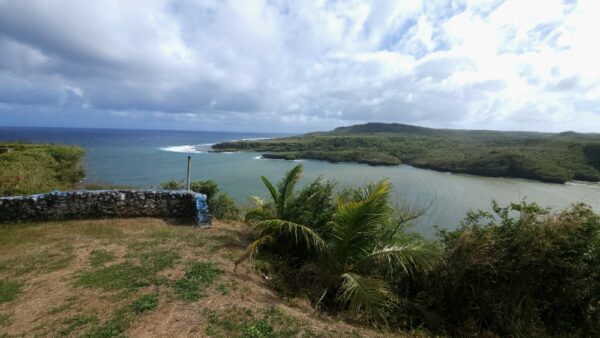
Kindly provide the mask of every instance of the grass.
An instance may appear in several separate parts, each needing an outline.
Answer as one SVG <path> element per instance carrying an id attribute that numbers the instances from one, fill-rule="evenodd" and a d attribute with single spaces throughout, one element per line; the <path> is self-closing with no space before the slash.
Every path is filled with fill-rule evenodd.
<path id="1" fill-rule="evenodd" d="M 55 307 L 50 308 L 45 314 L 52 315 L 58 314 L 67 310 L 71 309 L 76 299 L 77 298 L 73 297 L 69 299 L 68 298 L 66 303 Z"/>
<path id="2" fill-rule="evenodd" d="M 99 325 L 96 325 L 82 335 L 83 337 L 94 338 L 122 337 L 124 332 L 130 327 L 132 320 L 132 314 L 126 309 L 122 309 L 117 311 L 110 319 Z"/>
<path id="3" fill-rule="evenodd" d="M 57 243 L 52 246 L 35 253 L 20 255 L 11 259 L 4 260 L 0 260 L 0 272 L 9 272 L 16 276 L 19 276 L 32 273 L 47 272 L 51 272 L 63 269 L 69 265 L 72 261 L 74 259 L 73 248 L 70 244 L 61 243 Z"/>
<path id="4" fill-rule="evenodd" d="M 307 327 L 307 324 L 297 320 L 272 307 L 262 313 L 258 314 L 248 308 L 243 308 L 235 307 L 225 311 L 204 310 L 204 314 L 209 321 L 209 325 L 206 329 L 205 333 L 212 337 L 230 337 L 253 338 L 281 338 L 302 336 L 303 337 L 316 337 L 317 335 Z"/>
<path id="5" fill-rule="evenodd" d="M 7 326 L 11 324 L 12 322 L 12 315 L 9 313 L 4 313 L 0 314 L 0 326 Z"/>
<path id="6" fill-rule="evenodd" d="M 196 301 L 206 296 L 204 289 L 211 285 L 218 277 L 222 275 L 223 271 L 217 267 L 213 262 L 193 262 L 186 272 L 184 277 L 174 282 L 175 291 L 178 296 L 184 300 L 189 301 Z"/>
<path id="7" fill-rule="evenodd" d="M 62 336 L 70 336 L 75 330 L 79 328 L 87 325 L 91 323 L 96 323 L 100 320 L 95 316 L 78 316 L 64 320 L 62 324 L 67 326 L 60 330 L 59 334 Z"/>
<path id="8" fill-rule="evenodd" d="M 102 266 L 102 262 L 106 262 L 106 259 L 113 260 L 115 256 L 105 251 L 92 252 L 90 260 L 93 268 L 82 273 L 78 278 L 74 285 L 78 286 L 108 290 L 135 290 L 153 284 L 157 284 L 158 277 L 157 273 L 169 267 L 173 266 L 175 262 L 179 257 L 179 253 L 172 250 L 156 249 L 154 246 L 146 244 L 152 242 L 137 242 L 129 246 L 133 250 L 127 256 L 128 259 L 125 262 L 108 266 Z"/>
<path id="9" fill-rule="evenodd" d="M 16 299 L 22 287 L 22 283 L 14 281 L 0 280 L 0 303 L 10 302 Z"/>
<path id="10" fill-rule="evenodd" d="M 150 274 L 148 269 L 126 262 L 105 267 L 98 268 L 85 272 L 79 276 L 75 283 L 76 286 L 101 289 L 104 290 L 116 290 L 125 289 L 136 290 L 142 287 L 150 285 L 153 275 Z"/>
<path id="11" fill-rule="evenodd" d="M 32 223 L 0 226 L 0 332 L 0 336 L 67 336 L 90 337 L 145 336 L 206 336 L 209 328 L 222 336 L 247 336 L 287 334 L 287 326 L 297 327 L 299 332 L 320 332 L 304 319 L 300 320 L 281 311 L 295 323 L 285 324 L 274 314 L 265 315 L 277 296 L 266 288 L 262 278 L 255 274 L 250 266 L 239 267 L 247 272 L 232 274 L 233 262 L 224 256 L 225 252 L 237 257 L 241 254 L 245 243 L 239 240 L 246 228 L 238 225 L 233 226 L 215 221 L 213 228 L 201 230 L 192 227 L 171 225 L 160 219 L 141 218 Z M 252 315 L 242 318 L 244 323 L 228 330 L 221 328 L 225 323 L 208 323 L 203 311 L 214 311 L 235 323 L 235 316 L 228 317 L 232 307 L 252 308 Z M 227 248 L 213 253 L 210 247 L 217 244 Z"/>
<path id="12" fill-rule="evenodd" d="M 136 314 L 141 314 L 141 313 L 155 309 L 157 307 L 159 298 L 157 294 L 147 294 L 142 296 L 138 299 L 132 304 L 133 309 Z"/>
<path id="13" fill-rule="evenodd" d="M 0 155 L 0 196 L 21 195 L 49 192 L 58 189 L 63 190 L 71 188 L 84 177 L 84 172 L 80 162 L 85 152 L 82 148 L 70 146 L 20 143 L 10 143 L 2 142 L 0 147 L 10 150 Z"/>
<path id="14" fill-rule="evenodd" d="M 90 261 L 91 266 L 93 267 L 97 267 L 102 266 L 106 263 L 112 261 L 116 258 L 115 255 L 110 252 L 107 251 L 102 249 L 98 249 L 91 252 Z"/>

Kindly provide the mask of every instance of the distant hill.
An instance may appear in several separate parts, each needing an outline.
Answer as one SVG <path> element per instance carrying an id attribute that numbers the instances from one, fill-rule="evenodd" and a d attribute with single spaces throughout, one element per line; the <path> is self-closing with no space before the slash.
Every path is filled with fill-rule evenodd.
<path id="1" fill-rule="evenodd" d="M 404 124 L 392 123 L 365 123 L 367 124 L 362 124 L 343 127 L 339 127 L 333 130 L 333 132 L 342 133 L 371 133 L 384 132 L 407 133 L 425 133 L 433 131 L 434 129 L 423 127 Z"/>
<path id="2" fill-rule="evenodd" d="M 504 131 L 436 129 L 403 124 L 369 123 L 337 128 L 329 132 L 312 133 L 298 136 L 267 140 L 227 142 L 213 145 L 214 151 L 254 151 L 263 152 L 266 158 L 296 159 L 301 158 L 323 160 L 334 162 L 355 162 L 373 165 L 396 165 L 404 163 L 418 167 L 444 171 L 498 177 L 514 177 L 531 179 L 548 182 L 563 183 L 567 181 L 576 180 L 596 182 L 600 181 L 600 134 L 585 134 L 573 132 L 551 133 Z"/>

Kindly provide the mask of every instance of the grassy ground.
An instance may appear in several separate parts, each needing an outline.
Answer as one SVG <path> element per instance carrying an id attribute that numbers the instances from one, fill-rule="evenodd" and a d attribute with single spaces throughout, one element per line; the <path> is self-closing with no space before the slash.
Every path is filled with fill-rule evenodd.
<path id="1" fill-rule="evenodd" d="M 175 225 L 160 219 L 138 218 L 140 219 L 54 222 L 0 226 L 0 337 L 23 336 L 73 336 L 96 337 L 131 336 L 290 337 L 368 337 L 385 335 L 316 313 L 302 300 L 283 300 L 269 288 L 265 278 L 258 275 L 249 263 L 233 273 L 233 261 L 243 250 L 246 233 L 242 226 L 215 223 L 213 228 L 201 230 L 190 226 Z"/>

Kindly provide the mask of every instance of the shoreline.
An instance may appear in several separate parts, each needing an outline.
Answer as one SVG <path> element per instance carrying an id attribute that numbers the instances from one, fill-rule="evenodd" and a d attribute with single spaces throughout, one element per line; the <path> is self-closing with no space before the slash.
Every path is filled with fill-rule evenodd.
<path id="1" fill-rule="evenodd" d="M 434 166 L 411 163 L 391 163 L 363 160 L 365 161 L 357 160 L 347 161 L 331 159 L 326 157 L 289 156 L 285 154 L 267 153 L 263 153 L 253 150 L 227 149 L 218 149 L 212 148 L 207 152 L 212 153 L 254 152 L 260 154 L 259 159 L 280 160 L 290 161 L 307 160 L 323 161 L 334 164 L 338 163 L 363 164 L 375 167 L 389 167 L 405 165 L 424 170 L 430 170 L 441 173 L 456 174 L 490 178 L 496 178 L 517 179 L 541 183 L 564 185 L 568 184 L 583 185 L 600 186 L 600 181 L 571 180 L 571 181 L 555 179 L 550 179 L 516 176 L 488 175 L 484 175 L 465 170 L 458 170 L 447 168 L 438 168 Z"/>

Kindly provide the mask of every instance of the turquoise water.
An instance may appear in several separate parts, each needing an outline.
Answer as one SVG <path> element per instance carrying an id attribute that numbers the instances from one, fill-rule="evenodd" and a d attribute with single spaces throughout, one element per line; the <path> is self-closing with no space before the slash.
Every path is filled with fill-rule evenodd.
<path id="1" fill-rule="evenodd" d="M 480 209 L 489 210 L 493 199 L 502 205 L 523 199 L 536 202 L 545 207 L 564 208 L 575 202 L 583 202 L 592 206 L 596 212 L 600 212 L 600 184 L 570 183 L 564 185 L 543 183 L 516 179 L 492 178 L 437 172 L 403 165 L 392 167 L 377 167 L 347 163 L 336 164 L 320 161 L 303 160 L 298 162 L 260 159 L 260 153 L 208 153 L 211 143 L 230 140 L 281 136 L 272 134 L 104 130 L 33 128 L 0 128 L 0 139 L 27 139 L 34 142 L 48 142 L 78 144 L 87 148 L 85 163 L 87 174 L 86 181 L 129 185 L 137 187 L 152 187 L 169 180 L 185 180 L 187 155 L 192 157 L 192 180 L 214 179 L 222 190 L 228 192 L 241 203 L 247 203 L 248 196 L 255 195 L 266 197 L 266 191 L 258 176 L 264 175 L 273 180 L 277 180 L 288 170 L 298 163 L 303 163 L 305 171 L 302 183 L 306 183 L 320 176 L 337 181 L 339 187 L 358 185 L 387 177 L 394 184 L 396 201 L 429 208 L 427 212 L 417 223 L 416 229 L 428 237 L 435 233 L 434 224 L 447 229 L 456 227 L 468 209 Z"/>

